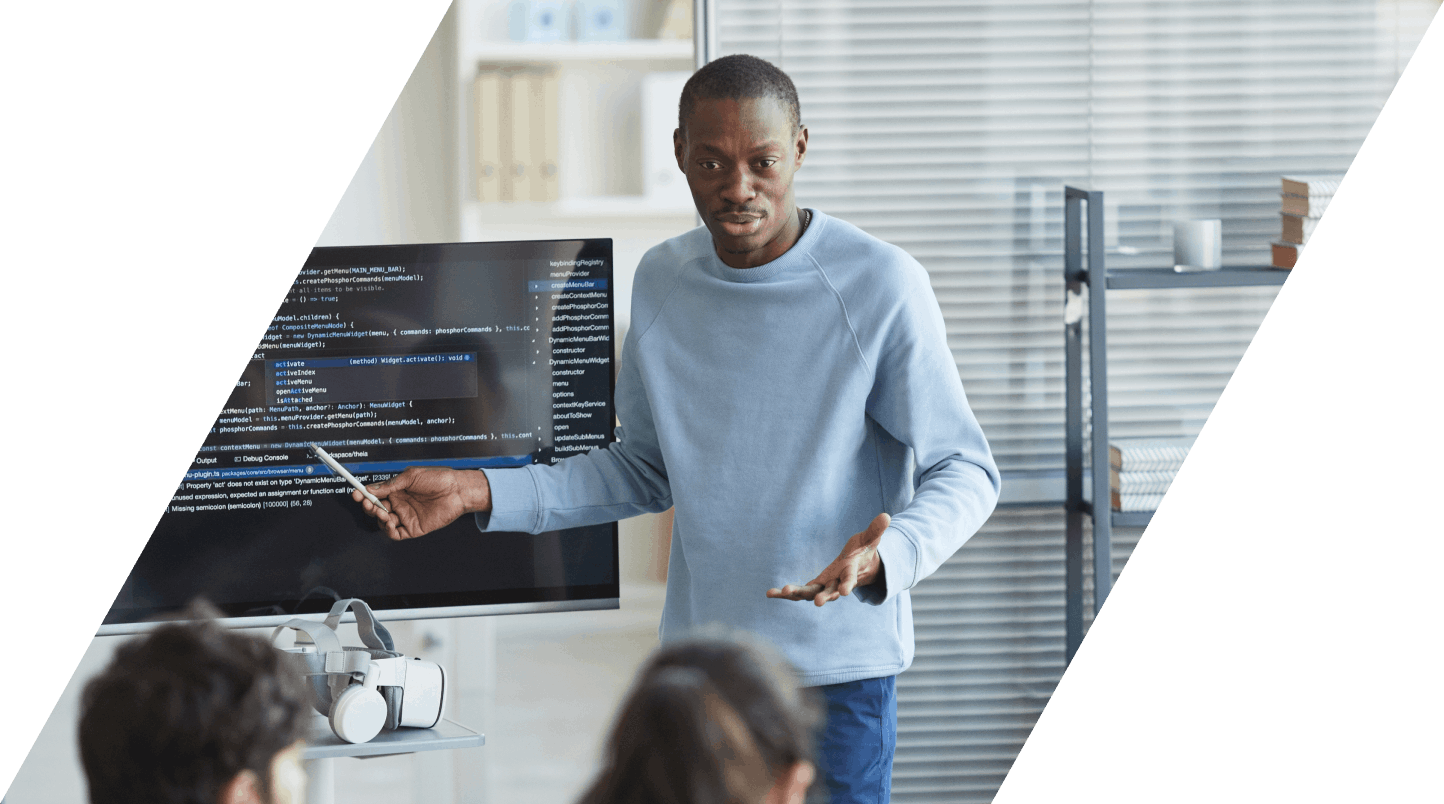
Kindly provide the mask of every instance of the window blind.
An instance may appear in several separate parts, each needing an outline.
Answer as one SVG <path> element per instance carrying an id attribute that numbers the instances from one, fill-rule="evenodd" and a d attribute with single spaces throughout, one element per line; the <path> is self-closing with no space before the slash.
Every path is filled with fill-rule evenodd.
<path id="1" fill-rule="evenodd" d="M 1005 476 L 1005 500 L 1061 501 L 1063 460 L 1062 187 L 1066 183 L 1104 191 L 1109 266 L 1122 268 L 1171 265 L 1173 220 L 1222 218 L 1226 265 L 1264 265 L 1279 231 L 1279 176 L 1290 173 L 1344 172 L 1438 7 L 1436 0 L 1273 0 L 1048 2 L 1044 0 L 717 0 L 719 53 L 752 53 L 782 66 L 798 85 L 811 150 L 796 180 L 798 203 L 825 210 L 909 251 L 930 273 L 960 376 Z M 1062 510 L 1043 506 L 1003 509 L 946 566 L 914 591 L 918 658 L 899 680 L 900 722 L 894 801 L 990 801 L 1063 669 Z M 1117 437 L 1197 434 L 1273 299 L 1274 288 L 1109 292 L 1110 426 Z M 1115 532 L 1115 571 L 1120 570 L 1138 533 Z"/>
<path id="2" fill-rule="evenodd" d="M 1004 471 L 1062 477 L 1061 188 L 1065 182 L 1105 191 L 1112 267 L 1171 265 L 1171 222 L 1187 218 L 1222 218 L 1228 264 L 1268 264 L 1270 240 L 1277 238 L 1279 175 L 1292 172 L 1341 172 L 1347 167 L 1428 19 L 1433 2 L 971 2 L 848 0 L 720 0 L 720 52 L 749 52 L 779 63 L 798 83 L 812 148 L 796 183 L 799 202 L 826 210 L 910 251 L 930 271 L 965 388 Z M 1196 434 L 1271 301 L 1275 289 L 1129 292 L 1110 298 L 1111 383 L 1114 430 L 1119 436 Z"/>

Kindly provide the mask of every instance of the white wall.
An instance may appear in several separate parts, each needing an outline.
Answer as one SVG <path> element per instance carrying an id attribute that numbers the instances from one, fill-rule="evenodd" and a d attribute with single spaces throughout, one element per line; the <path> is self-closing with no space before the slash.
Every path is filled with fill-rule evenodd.
<path id="1" fill-rule="evenodd" d="M 446 14 L 330 220 L 316 244 L 324 246 L 456 241 L 459 237 L 458 177 L 453 156 L 457 153 L 456 62 L 456 8 Z"/>

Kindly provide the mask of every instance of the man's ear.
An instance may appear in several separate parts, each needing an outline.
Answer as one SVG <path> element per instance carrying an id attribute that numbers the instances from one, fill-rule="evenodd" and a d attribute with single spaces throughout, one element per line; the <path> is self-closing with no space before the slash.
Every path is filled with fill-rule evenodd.
<path id="1" fill-rule="evenodd" d="M 796 140 L 795 147 L 796 154 L 795 165 L 799 167 L 802 165 L 807 150 L 809 134 L 806 126 L 801 126 Z"/>
<path id="2" fill-rule="evenodd" d="M 681 128 L 676 128 L 673 133 L 674 147 L 674 154 L 679 168 L 685 175 L 686 169 L 683 160 L 684 160 L 685 144 Z"/>
<path id="3" fill-rule="evenodd" d="M 218 798 L 218 804 L 266 804 L 263 798 L 259 780 L 256 774 L 250 770 L 242 770 L 223 787 Z"/>

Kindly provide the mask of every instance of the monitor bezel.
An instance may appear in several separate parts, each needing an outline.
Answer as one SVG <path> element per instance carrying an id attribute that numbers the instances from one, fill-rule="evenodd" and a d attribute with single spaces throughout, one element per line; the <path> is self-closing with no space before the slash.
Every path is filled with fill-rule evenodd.
<path id="1" fill-rule="evenodd" d="M 381 609 L 374 612 L 377 619 L 383 621 L 423 620 L 483 616 L 611 610 L 620 610 L 620 590 L 617 597 L 523 603 L 401 609 Z M 294 619 L 322 622 L 327 618 L 327 612 L 298 614 L 232 617 L 217 618 L 216 622 L 228 628 L 274 628 Z M 97 637 L 123 636 L 144 634 L 166 624 L 188 622 L 182 618 L 171 618 L 101 625 L 96 634 Z M 355 614 L 349 611 L 340 620 L 344 623 L 355 623 Z"/>

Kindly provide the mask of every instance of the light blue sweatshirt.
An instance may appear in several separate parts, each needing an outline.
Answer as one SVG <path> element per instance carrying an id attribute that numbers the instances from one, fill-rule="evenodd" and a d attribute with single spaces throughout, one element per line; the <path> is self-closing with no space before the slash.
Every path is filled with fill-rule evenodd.
<path id="1" fill-rule="evenodd" d="M 811 686 L 893 675 L 910 666 L 914 648 L 909 589 L 935 570 L 983 524 L 996 503 L 1001 482 L 990 450 L 965 398 L 927 273 L 911 256 L 841 220 L 814 211 L 811 224 L 793 248 L 771 263 L 748 269 L 730 269 L 716 255 L 708 230 L 700 227 L 648 250 L 638 268 L 616 389 L 618 442 L 550 465 L 488 471 L 494 510 L 477 521 L 484 530 L 538 532 L 606 522 L 676 506 L 661 637 L 664 642 L 703 624 L 719 623 L 761 634 L 779 647 Z M 847 539 L 885 510 L 893 519 L 879 546 L 885 579 L 826 606 L 765 598 L 766 589 L 809 581 L 837 557 Z"/>

